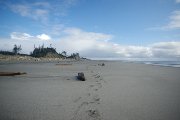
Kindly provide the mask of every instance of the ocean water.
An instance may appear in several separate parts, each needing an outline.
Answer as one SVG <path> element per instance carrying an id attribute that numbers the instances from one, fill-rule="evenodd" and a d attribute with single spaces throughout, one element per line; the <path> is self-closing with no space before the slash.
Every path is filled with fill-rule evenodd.
<path id="1" fill-rule="evenodd" d="M 136 63 L 147 64 L 160 66 L 175 67 L 180 67 L 180 59 L 176 58 L 178 59 L 171 58 L 173 59 L 169 58 L 132 58 L 128 59 L 124 59 L 123 61 L 123 59 L 120 61 L 125 62 L 131 62 Z"/>
<path id="2" fill-rule="evenodd" d="M 176 67 L 180 67 L 180 61 L 138 61 L 138 64 L 140 62 L 141 63 L 154 65 L 163 66 Z"/>
<path id="3" fill-rule="evenodd" d="M 150 59 L 144 58 L 145 59 L 141 58 L 132 58 L 130 59 L 123 59 L 120 61 L 125 62 L 131 62 L 136 63 L 147 64 L 160 66 L 175 67 L 180 67 L 180 59 L 164 59 L 154 58 Z"/>

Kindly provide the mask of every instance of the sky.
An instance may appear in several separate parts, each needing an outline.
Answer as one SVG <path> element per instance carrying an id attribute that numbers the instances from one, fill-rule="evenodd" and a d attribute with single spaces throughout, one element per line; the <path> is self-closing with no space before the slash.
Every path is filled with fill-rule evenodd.
<path id="1" fill-rule="evenodd" d="M 65 51 L 69 54 L 78 52 L 83 57 L 99 59 L 104 59 L 145 58 L 149 59 L 154 58 L 163 58 L 180 59 L 180 0 L 0 0 L 0 50 L 5 50 L 12 51 L 14 44 L 21 45 L 22 47 L 22 53 L 26 53 L 28 54 L 33 51 L 34 48 L 44 44 L 45 48 L 50 46 L 55 47 L 58 53 Z"/>

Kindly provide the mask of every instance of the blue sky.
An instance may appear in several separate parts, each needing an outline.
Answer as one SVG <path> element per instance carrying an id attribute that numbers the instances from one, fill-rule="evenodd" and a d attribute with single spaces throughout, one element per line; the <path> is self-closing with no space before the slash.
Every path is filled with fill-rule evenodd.
<path id="1" fill-rule="evenodd" d="M 169 57 L 178 58 L 180 57 L 180 0 L 127 0 L 37 0 L 0 0 L 0 41 L 1 43 L 0 48 L 3 50 L 11 50 L 14 44 L 22 44 L 23 50 L 22 52 L 28 53 L 33 50 L 34 44 L 37 45 L 44 44 L 48 46 L 50 44 L 57 48 L 58 52 L 65 50 L 70 53 L 73 52 L 78 52 L 85 57 L 96 58 L 144 58 L 161 57 L 165 58 Z"/>

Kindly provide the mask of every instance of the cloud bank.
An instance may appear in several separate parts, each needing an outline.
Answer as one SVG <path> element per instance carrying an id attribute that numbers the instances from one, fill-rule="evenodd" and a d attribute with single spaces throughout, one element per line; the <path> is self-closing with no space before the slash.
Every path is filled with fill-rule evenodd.
<path id="1" fill-rule="evenodd" d="M 125 58 L 180 58 L 180 42 L 175 41 L 165 42 L 160 42 L 144 46 L 124 45 L 119 44 L 111 42 L 111 40 L 113 36 L 108 34 L 91 32 L 84 31 L 80 29 L 76 28 L 65 28 L 63 31 L 63 35 L 58 39 L 54 40 L 49 36 L 48 35 L 43 33 L 39 35 L 34 36 L 27 33 L 21 33 L 15 32 L 11 33 L 10 38 L 5 40 L 2 38 L 0 38 L 0 43 L 1 41 L 0 48 L 3 50 L 12 50 L 14 44 L 21 44 L 22 46 L 23 51 L 21 52 L 29 53 L 34 50 L 34 45 L 38 46 L 43 44 L 46 46 L 50 46 L 50 44 L 57 49 L 58 52 L 62 52 L 64 49 L 68 53 L 70 54 L 74 52 L 77 52 L 81 54 L 81 56 L 89 58 L 114 58 L 118 59 Z"/>

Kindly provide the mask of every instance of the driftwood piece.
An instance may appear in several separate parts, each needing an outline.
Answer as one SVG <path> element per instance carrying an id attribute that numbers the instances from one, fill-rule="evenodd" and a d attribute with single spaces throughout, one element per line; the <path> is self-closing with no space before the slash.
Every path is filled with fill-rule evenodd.
<path id="1" fill-rule="evenodd" d="M 56 64 L 56 66 L 71 66 L 73 64 Z"/>
<path id="2" fill-rule="evenodd" d="M 85 77 L 83 72 L 80 73 L 79 72 L 77 78 L 82 81 L 85 81 Z"/>
<path id="3" fill-rule="evenodd" d="M 105 64 L 103 62 L 102 64 L 98 64 L 98 66 L 105 66 Z"/>
<path id="4" fill-rule="evenodd" d="M 12 76 L 19 75 L 28 74 L 25 72 L 0 72 L 0 76 Z"/>

